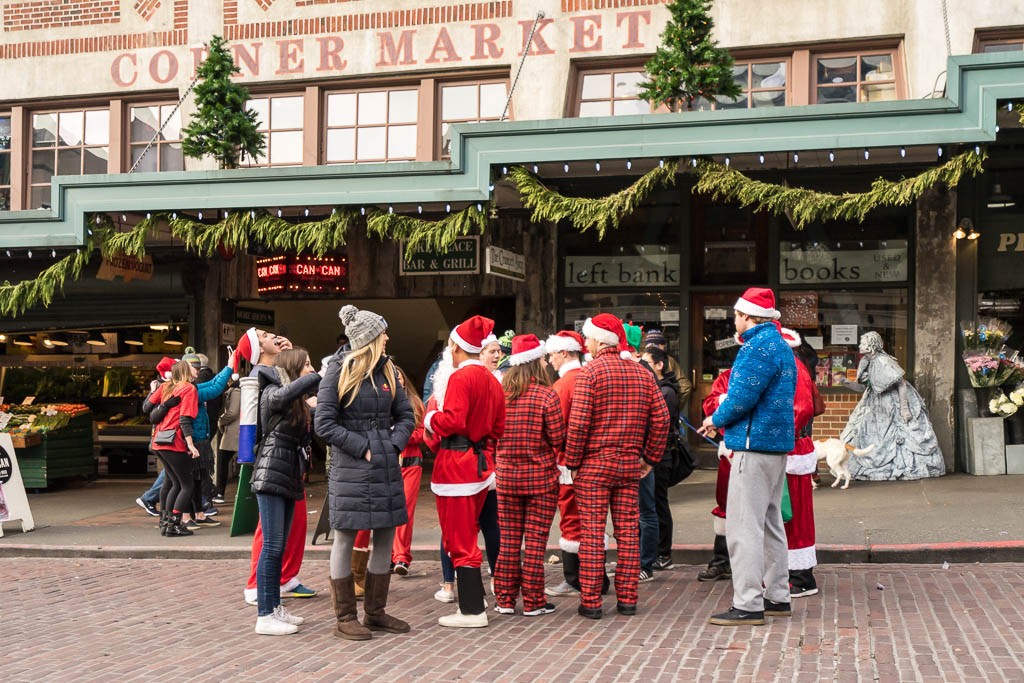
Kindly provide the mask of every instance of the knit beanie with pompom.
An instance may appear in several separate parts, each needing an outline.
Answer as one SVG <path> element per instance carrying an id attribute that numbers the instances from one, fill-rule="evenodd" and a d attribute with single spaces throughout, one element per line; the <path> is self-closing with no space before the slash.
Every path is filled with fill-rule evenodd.
<path id="1" fill-rule="evenodd" d="M 387 329 L 387 322 L 383 317 L 369 310 L 361 310 L 352 305 L 345 305 L 340 309 L 339 316 L 344 326 L 345 334 L 348 338 L 351 349 L 355 351 L 368 345 Z"/>

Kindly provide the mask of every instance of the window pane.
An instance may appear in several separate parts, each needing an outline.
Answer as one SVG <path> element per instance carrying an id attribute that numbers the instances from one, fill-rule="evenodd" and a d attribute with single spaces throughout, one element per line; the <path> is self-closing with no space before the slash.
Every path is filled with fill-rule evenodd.
<path id="1" fill-rule="evenodd" d="M 49 183 L 54 174 L 55 152 L 47 150 L 46 151 L 36 152 L 32 153 L 32 168 L 31 181 L 33 184 L 44 183 Z"/>
<path id="2" fill-rule="evenodd" d="M 104 147 L 94 147 L 84 149 L 84 174 L 104 174 L 108 173 L 108 149 Z M 151 154 L 155 152 L 151 150 Z"/>
<path id="3" fill-rule="evenodd" d="M 358 125 L 375 124 L 382 124 L 387 122 L 387 92 L 383 91 L 377 92 L 369 92 L 359 93 L 358 98 Z"/>
<path id="4" fill-rule="evenodd" d="M 77 146 L 81 145 L 83 138 L 83 128 L 84 116 L 83 112 L 62 112 L 59 114 L 58 137 L 58 146 Z"/>
<path id="5" fill-rule="evenodd" d="M 786 85 L 786 62 L 780 62 L 778 63 L 766 63 L 756 64 L 752 66 L 753 75 L 752 82 L 752 88 L 780 88 Z"/>
<path id="6" fill-rule="evenodd" d="M 155 145 L 145 155 L 139 165 L 135 168 L 135 172 L 141 173 L 158 171 L 157 164 L 158 154 Z M 135 145 L 131 147 L 131 165 L 134 166 L 145 148 L 145 145 Z"/>
<path id="7" fill-rule="evenodd" d="M 0 188 L 0 211 L 5 211 L 10 210 L 10 190 L 5 188 Z"/>
<path id="8" fill-rule="evenodd" d="M 610 101 L 581 102 L 579 116 L 583 117 L 598 116 L 608 116 L 612 114 L 612 107 Z"/>
<path id="9" fill-rule="evenodd" d="M 500 118 L 505 108 L 508 96 L 506 83 L 496 83 L 494 84 L 485 84 L 480 86 L 480 119 L 496 119 Z"/>
<path id="10" fill-rule="evenodd" d="M 10 154 L 0 154 L 0 185 L 10 185 Z"/>
<path id="11" fill-rule="evenodd" d="M 450 86 L 442 88 L 442 119 L 448 121 L 474 119 L 478 118 L 478 86 L 474 85 L 466 86 Z"/>
<path id="12" fill-rule="evenodd" d="M 11 125 L 11 121 L 10 117 L 4 116 L 0 116 L 0 150 L 5 149 L 10 149 Z"/>
<path id="13" fill-rule="evenodd" d="M 786 98 L 785 91 L 759 91 L 751 94 L 751 103 L 753 107 L 761 107 L 786 106 Z"/>
<path id="14" fill-rule="evenodd" d="M 269 124 L 269 103 L 267 98 L 255 98 L 248 101 L 247 108 L 256 113 L 257 126 L 261 130 L 266 130 Z"/>
<path id="15" fill-rule="evenodd" d="M 586 100 L 603 99 L 607 99 L 611 97 L 612 89 L 612 78 L 611 74 L 590 74 L 584 75 L 583 80 L 581 94 L 581 99 Z"/>
<path id="16" fill-rule="evenodd" d="M 850 102 L 856 102 L 856 91 L 854 87 L 819 87 L 817 90 L 817 103 L 822 104 Z"/>
<path id="17" fill-rule="evenodd" d="M 613 94 L 615 98 L 637 98 L 637 85 L 642 81 L 646 80 L 645 75 L 639 72 L 623 72 L 614 75 L 614 90 Z"/>
<path id="18" fill-rule="evenodd" d="M 56 140 L 57 120 L 57 114 L 37 114 L 33 116 L 33 147 L 51 147 L 55 145 Z"/>
<path id="19" fill-rule="evenodd" d="M 81 155 L 82 151 L 80 147 L 64 149 L 58 150 L 57 171 L 56 175 L 81 175 Z"/>
<path id="20" fill-rule="evenodd" d="M 350 128 L 348 129 L 328 130 L 327 134 L 327 162 L 333 162 L 354 161 L 355 157 L 355 130 Z"/>
<path id="21" fill-rule="evenodd" d="M 169 143 L 161 145 L 160 154 L 160 171 L 179 171 L 184 170 L 184 163 L 181 143 Z"/>
<path id="22" fill-rule="evenodd" d="M 416 125 L 408 125 L 406 126 L 391 126 L 388 130 L 388 158 L 414 158 L 416 154 Z"/>
<path id="23" fill-rule="evenodd" d="M 749 71 L 749 65 L 743 64 L 734 65 L 732 70 L 734 82 L 742 90 L 747 90 L 749 87 L 748 83 Z"/>
<path id="24" fill-rule="evenodd" d="M 149 142 L 156 132 L 159 126 L 158 119 L 159 107 L 134 107 L 131 109 L 130 134 L 130 138 L 132 142 Z"/>
<path id="25" fill-rule="evenodd" d="M 716 103 L 716 108 L 720 110 L 733 109 L 744 109 L 748 107 L 747 94 L 742 94 L 737 98 L 731 98 L 724 96 L 718 97 Z"/>
<path id="26" fill-rule="evenodd" d="M 892 56 L 888 54 L 882 55 L 872 55 L 862 57 L 861 72 L 861 78 L 864 80 L 888 80 L 894 78 L 894 73 L 892 60 Z"/>
<path id="27" fill-rule="evenodd" d="M 1024 43 L 1002 43 L 998 44 L 993 44 L 985 45 L 982 49 L 983 52 L 987 53 L 1009 51 L 1019 51 L 1024 50 Z"/>
<path id="28" fill-rule="evenodd" d="M 277 97 L 271 100 L 271 115 L 270 120 L 272 128 L 276 130 L 287 129 L 301 129 L 303 125 L 303 97 Z"/>
<path id="29" fill-rule="evenodd" d="M 861 86 L 861 101 L 887 101 L 897 99 L 895 83 L 882 83 L 880 84 L 866 84 Z"/>
<path id="30" fill-rule="evenodd" d="M 389 98 L 388 119 L 390 123 L 416 123 L 418 116 L 418 92 L 414 90 L 403 90 L 399 91 L 393 91 L 388 94 Z"/>
<path id="31" fill-rule="evenodd" d="M 641 100 L 618 100 L 614 102 L 614 115 L 650 114 L 650 106 L 649 102 Z M 586 103 L 589 104 L 600 104 L 598 103 Z"/>
<path id="32" fill-rule="evenodd" d="M 373 128 L 362 128 L 358 130 L 358 135 L 357 158 L 360 160 L 384 159 L 386 151 L 386 139 L 385 128 L 381 127 L 375 127 Z"/>
<path id="33" fill-rule="evenodd" d="M 44 205 L 49 205 L 50 201 L 51 189 L 49 185 L 32 187 L 30 201 L 30 208 L 38 209 Z"/>
<path id="34" fill-rule="evenodd" d="M 330 127 L 355 125 L 356 121 L 356 95 L 352 93 L 347 93 L 343 94 L 332 94 L 328 96 L 328 117 L 327 125 Z"/>
<path id="35" fill-rule="evenodd" d="M 270 164 L 297 164 L 302 162 L 302 154 L 303 134 L 301 130 L 291 132 L 270 132 Z"/>
<path id="36" fill-rule="evenodd" d="M 158 121 L 158 126 L 165 123 L 161 139 L 166 140 L 181 140 L 181 114 L 180 109 L 175 111 L 173 105 L 165 105 L 160 108 L 160 118 Z"/>
<path id="37" fill-rule="evenodd" d="M 852 82 L 857 80 L 857 57 L 841 57 L 839 58 L 829 58 L 817 60 L 817 81 L 819 84 Z"/>
<path id="38" fill-rule="evenodd" d="M 85 144 L 90 145 L 105 145 L 109 144 L 109 110 L 99 110 L 95 111 L 87 111 L 85 117 Z"/>

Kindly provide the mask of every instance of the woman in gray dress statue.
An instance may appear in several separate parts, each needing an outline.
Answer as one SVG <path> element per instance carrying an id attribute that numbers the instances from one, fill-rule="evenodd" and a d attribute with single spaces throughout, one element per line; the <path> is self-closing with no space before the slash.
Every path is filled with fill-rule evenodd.
<path id="1" fill-rule="evenodd" d="M 946 472 L 943 457 L 921 396 L 904 378 L 904 372 L 895 358 L 884 352 L 881 336 L 872 330 L 861 337 L 859 349 L 863 356 L 858 369 L 858 381 L 864 388 L 863 397 L 853 411 L 840 437 L 843 442 L 862 448 L 872 444 L 876 447 L 870 454 L 851 458 L 849 468 L 853 478 L 861 480 L 910 480 L 941 476 Z"/>

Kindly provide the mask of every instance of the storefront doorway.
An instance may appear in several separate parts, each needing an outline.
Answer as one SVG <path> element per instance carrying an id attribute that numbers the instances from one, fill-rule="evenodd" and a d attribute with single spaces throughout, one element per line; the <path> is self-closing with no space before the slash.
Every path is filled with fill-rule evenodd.
<path id="1" fill-rule="evenodd" d="M 704 418 L 702 407 L 704 399 L 709 395 L 714 381 L 723 371 L 731 367 L 738 348 L 734 335 L 733 307 L 738 293 L 701 292 L 692 294 L 691 317 L 692 340 L 690 361 L 692 390 L 690 398 L 689 415 L 694 426 Z M 706 442 L 691 431 L 689 435 L 690 447 L 708 446 Z"/>

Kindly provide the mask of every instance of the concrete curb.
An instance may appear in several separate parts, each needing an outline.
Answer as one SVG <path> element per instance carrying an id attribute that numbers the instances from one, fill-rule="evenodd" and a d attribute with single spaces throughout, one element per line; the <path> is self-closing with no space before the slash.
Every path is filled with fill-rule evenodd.
<path id="1" fill-rule="evenodd" d="M 961 542 L 922 544 L 882 544 L 870 546 L 846 545 L 817 545 L 819 564 L 856 564 L 869 563 L 918 564 L 1017 563 L 1024 562 L 1024 541 L 994 541 L 990 542 Z M 13 558 L 44 558 L 172 559 L 221 560 L 250 559 L 250 549 L 246 547 L 172 545 L 162 546 L 101 546 L 6 544 L 0 543 L 0 559 Z M 673 547 L 673 560 L 678 564 L 700 566 L 707 562 L 711 554 L 712 545 L 677 545 Z M 328 560 L 331 545 L 306 546 L 305 557 L 311 559 Z M 414 546 L 413 552 L 433 559 L 436 548 L 432 546 Z M 557 546 L 550 546 L 547 552 L 548 556 L 561 552 Z M 616 551 L 612 547 L 608 551 L 609 560 L 615 559 Z"/>

